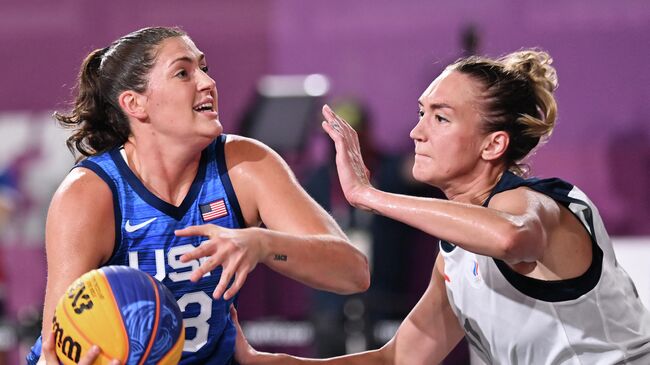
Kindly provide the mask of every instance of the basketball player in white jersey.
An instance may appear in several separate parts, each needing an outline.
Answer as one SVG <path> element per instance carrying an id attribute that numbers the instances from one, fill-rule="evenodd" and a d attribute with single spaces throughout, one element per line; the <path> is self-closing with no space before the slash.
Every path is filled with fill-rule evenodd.
<path id="1" fill-rule="evenodd" d="M 379 191 L 370 185 L 354 130 L 325 106 L 323 127 L 333 140 L 337 149 L 336 161 L 341 185 L 347 199 L 353 206 L 380 214 L 416 227 L 440 239 L 440 249 L 427 290 L 390 341 L 380 349 L 326 360 L 301 359 L 286 355 L 261 353 L 250 347 L 239 329 L 235 358 L 242 364 L 435 364 L 441 362 L 464 336 L 478 355 L 488 364 L 650 364 L 650 314 L 642 304 L 630 278 L 617 263 L 610 240 L 597 210 L 583 192 L 571 184 L 558 179 L 524 179 L 525 166 L 520 162 L 551 134 L 556 120 L 556 104 L 553 93 L 557 85 L 556 73 L 546 52 L 525 49 L 497 59 L 471 57 L 452 63 L 419 97 L 419 120 L 410 134 L 415 143 L 414 178 L 442 189 L 448 200 L 404 196 Z"/>

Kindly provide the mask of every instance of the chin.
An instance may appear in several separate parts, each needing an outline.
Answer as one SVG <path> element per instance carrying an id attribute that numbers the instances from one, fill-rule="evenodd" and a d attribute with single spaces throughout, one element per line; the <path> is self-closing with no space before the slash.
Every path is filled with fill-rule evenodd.
<path id="1" fill-rule="evenodd" d="M 436 176 L 433 171 L 429 169 L 417 168 L 415 165 L 412 170 L 412 175 L 414 180 L 418 182 L 433 186 L 439 188 L 441 184 L 441 176 Z"/>
<path id="2" fill-rule="evenodd" d="M 212 125 L 211 123 L 210 130 L 206 132 L 210 137 L 215 138 L 222 134 L 223 132 L 223 127 L 219 120 L 215 120 Z"/>
<path id="3" fill-rule="evenodd" d="M 218 136 L 222 134 L 223 133 L 223 129 L 222 125 L 218 122 L 216 123 L 219 123 L 217 127 L 215 127 L 215 132 L 216 136 Z"/>
<path id="4" fill-rule="evenodd" d="M 417 165 L 414 165 L 412 169 L 412 177 L 417 181 L 426 183 L 427 181 L 428 180 L 424 170 L 420 168 L 417 167 Z"/>

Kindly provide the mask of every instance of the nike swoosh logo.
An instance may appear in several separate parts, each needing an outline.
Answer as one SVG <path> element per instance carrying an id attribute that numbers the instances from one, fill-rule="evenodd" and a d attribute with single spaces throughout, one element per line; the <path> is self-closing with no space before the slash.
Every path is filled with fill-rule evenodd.
<path id="1" fill-rule="evenodd" d="M 155 217 L 143 222 L 136 225 L 131 225 L 130 221 L 128 219 L 124 227 L 127 232 L 134 232 L 146 226 L 151 223 L 157 219 L 157 217 Z"/>

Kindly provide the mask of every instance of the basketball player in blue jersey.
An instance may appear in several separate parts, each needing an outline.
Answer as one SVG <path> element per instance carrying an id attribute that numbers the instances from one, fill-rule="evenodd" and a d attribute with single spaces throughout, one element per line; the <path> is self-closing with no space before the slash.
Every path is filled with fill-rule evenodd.
<path id="1" fill-rule="evenodd" d="M 495 60 L 481 57 L 464 58 L 450 65 L 420 96 L 418 121 L 410 135 L 415 143 L 415 160 L 412 172 L 415 178 L 442 189 L 448 200 L 403 196 L 379 191 L 370 185 L 353 129 L 325 106 L 323 126 L 336 145 L 336 161 L 341 185 L 347 199 L 353 206 L 387 216 L 415 227 L 441 239 L 439 252 L 427 290 L 390 341 L 380 349 L 326 360 L 301 359 L 281 354 L 260 353 L 251 348 L 242 335 L 238 336 L 236 358 L 242 365 L 255 364 L 440 364 L 464 335 L 477 355 L 487 364 L 650 364 L 650 314 L 641 302 L 633 283 L 617 261 L 609 238 L 597 209 L 579 188 L 559 179 L 526 179 L 521 161 L 552 132 L 556 117 L 556 104 L 553 93 L 557 85 L 556 72 L 547 53 L 537 50 L 522 50 Z"/>
<path id="2" fill-rule="evenodd" d="M 48 275 L 42 334 L 49 342 L 55 304 L 71 282 L 87 271 L 105 265 L 128 265 L 150 273 L 173 292 L 184 315 L 186 338 L 181 364 L 230 364 L 233 355 L 236 331 L 230 317 L 229 307 L 250 271 L 259 263 L 314 288 L 343 294 L 364 291 L 370 285 L 367 258 L 351 245 L 334 220 L 305 193 L 279 155 L 261 143 L 244 137 L 222 134 L 215 81 L 208 75 L 207 59 L 180 28 L 142 28 L 89 54 L 82 65 L 74 108 L 70 114 L 55 114 L 58 121 L 75 130 L 68 141 L 69 148 L 83 157 L 62 183 L 52 199 L 46 226 L 46 244 Z M 56 363 L 50 342 L 41 362 Z M 41 348 L 40 341 L 34 346 L 28 362 L 35 363 Z M 83 361 L 93 361 L 93 353 Z"/>

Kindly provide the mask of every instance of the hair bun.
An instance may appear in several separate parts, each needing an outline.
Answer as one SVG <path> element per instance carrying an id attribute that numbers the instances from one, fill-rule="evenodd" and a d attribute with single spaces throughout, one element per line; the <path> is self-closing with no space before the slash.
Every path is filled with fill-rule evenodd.
<path id="1" fill-rule="evenodd" d="M 551 93 L 557 88 L 558 84 L 557 76 L 555 68 L 550 64 L 554 61 L 546 51 L 534 50 L 523 50 L 509 54 L 501 60 L 506 70 L 516 73 L 529 79 L 535 88 L 540 87 Z"/>

